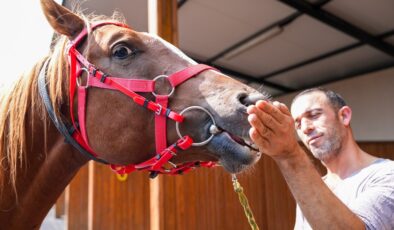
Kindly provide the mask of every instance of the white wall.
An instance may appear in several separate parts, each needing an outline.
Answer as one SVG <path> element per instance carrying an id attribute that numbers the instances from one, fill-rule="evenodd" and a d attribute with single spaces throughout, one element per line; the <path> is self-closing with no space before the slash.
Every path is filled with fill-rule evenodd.
<path id="1" fill-rule="evenodd" d="M 2 33 L 0 37 L 0 59 L 1 67 L 0 86 L 10 84 L 17 79 L 24 72 L 29 70 L 32 66 L 49 52 L 50 43 L 53 35 L 53 31 L 42 12 L 39 1 L 13 0 L 11 1 L 4 1 L 0 2 L 0 28 L 2 29 Z M 61 4 L 62 0 L 54 0 Z"/>
<path id="2" fill-rule="evenodd" d="M 355 137 L 359 141 L 394 141 L 394 68 L 390 68 L 388 69 L 365 75 L 325 85 L 323 87 L 330 89 L 342 95 L 347 103 L 353 109 L 353 116 L 351 124 Z M 293 93 L 275 98 L 273 99 L 284 103 L 289 106 L 293 97 L 298 93 Z"/>

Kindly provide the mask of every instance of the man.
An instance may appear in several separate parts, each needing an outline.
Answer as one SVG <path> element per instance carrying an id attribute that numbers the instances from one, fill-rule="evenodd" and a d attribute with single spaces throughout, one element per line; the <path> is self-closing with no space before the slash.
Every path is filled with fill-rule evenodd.
<path id="1" fill-rule="evenodd" d="M 301 93 L 294 98 L 291 108 L 291 114 L 284 104 L 277 102 L 270 103 L 265 101 L 260 101 L 248 108 L 248 119 L 252 127 L 249 132 L 251 138 L 258 146 L 261 152 L 272 157 L 279 167 L 297 203 L 297 213 L 295 229 L 394 229 L 394 161 L 377 158 L 361 150 L 355 141 L 350 124 L 352 113 L 350 108 L 339 95 L 331 91 L 320 88 L 314 88 Z M 299 137 L 312 154 L 321 161 L 327 169 L 327 173 L 322 179 L 314 167 L 307 155 L 298 144 L 294 131 L 294 126 Z"/>

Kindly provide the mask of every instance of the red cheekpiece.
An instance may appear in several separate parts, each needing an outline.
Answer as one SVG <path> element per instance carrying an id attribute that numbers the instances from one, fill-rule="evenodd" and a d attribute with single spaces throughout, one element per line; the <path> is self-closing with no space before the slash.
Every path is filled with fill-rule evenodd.
<path id="1" fill-rule="evenodd" d="M 86 116 L 86 95 L 89 87 L 94 87 L 115 90 L 119 91 L 130 97 L 135 103 L 148 109 L 155 113 L 155 130 L 156 148 L 157 154 L 147 161 L 137 164 L 132 164 L 124 166 L 118 165 L 110 165 L 113 171 L 119 174 L 127 174 L 137 170 L 148 170 L 155 176 L 158 174 L 170 174 L 172 175 L 184 173 L 198 166 L 209 167 L 215 166 L 215 162 L 188 162 L 169 169 L 162 167 L 180 150 L 186 150 L 192 146 L 193 141 L 188 135 L 181 138 L 174 144 L 167 147 L 166 126 L 167 117 L 176 122 L 182 122 L 184 117 L 168 108 L 168 101 L 169 95 L 158 95 L 154 94 L 155 84 L 155 80 L 131 79 L 117 78 L 106 74 L 96 68 L 93 64 L 89 63 L 76 48 L 83 38 L 87 37 L 87 29 L 85 28 L 74 40 L 69 43 L 68 54 L 70 66 L 70 87 L 69 91 L 70 97 L 70 109 L 71 119 L 75 129 L 73 136 L 76 141 L 86 150 L 97 158 L 99 155 L 93 151 L 88 142 L 85 120 Z M 168 76 L 168 80 L 173 88 L 204 71 L 209 70 L 217 70 L 210 66 L 199 64 L 184 69 Z M 78 119 L 79 125 L 77 125 L 73 114 L 74 96 L 77 90 L 78 94 Z M 103 22 L 91 25 L 91 30 L 104 25 L 114 25 L 127 28 L 130 28 L 122 23 L 108 22 Z M 149 100 L 135 92 L 151 92 L 157 97 L 155 102 Z M 77 84 L 79 78 L 84 71 L 88 73 L 86 85 L 82 86 Z M 134 75 L 129 78 L 136 78 Z"/>

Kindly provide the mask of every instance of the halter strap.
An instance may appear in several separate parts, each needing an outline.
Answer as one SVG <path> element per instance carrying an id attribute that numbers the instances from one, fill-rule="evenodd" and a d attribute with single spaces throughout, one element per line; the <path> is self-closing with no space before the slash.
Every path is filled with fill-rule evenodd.
<path id="1" fill-rule="evenodd" d="M 151 171 L 151 176 L 153 177 L 160 173 L 171 174 L 173 175 L 188 171 L 198 166 L 211 167 L 216 164 L 212 162 L 191 162 L 178 165 L 171 169 L 167 169 L 163 167 L 178 151 L 190 148 L 194 141 L 188 136 L 181 137 L 177 142 L 167 147 L 166 126 L 166 118 L 171 119 L 178 123 L 183 121 L 184 117 L 168 108 L 168 101 L 169 95 L 158 95 L 154 92 L 155 86 L 155 80 L 148 80 L 140 79 L 136 76 L 131 76 L 127 79 L 114 77 L 103 72 L 98 69 L 85 58 L 76 48 L 80 43 L 88 34 L 88 30 L 85 27 L 80 34 L 72 41 L 70 41 L 67 51 L 70 65 L 70 114 L 72 123 L 76 131 L 73 134 L 74 140 L 96 159 L 98 156 L 89 145 L 88 137 L 86 131 L 86 98 L 89 87 L 94 87 L 120 91 L 131 98 L 135 103 L 148 109 L 155 113 L 155 128 L 156 150 L 157 154 L 152 158 L 142 163 L 123 166 L 115 165 L 110 166 L 117 173 L 122 174 L 129 173 L 135 170 L 146 170 Z M 168 79 L 173 88 L 204 71 L 215 69 L 210 66 L 199 64 L 198 65 L 190 66 L 169 76 Z M 105 22 L 90 25 L 92 30 L 100 26 L 111 24 L 126 28 L 130 28 L 121 23 Z M 77 110 L 78 114 L 79 128 L 74 117 L 74 96 L 77 91 L 78 106 Z M 148 92 L 153 93 L 156 98 L 155 102 L 149 100 L 137 93 Z M 78 83 L 83 72 L 87 72 L 87 80 L 84 86 Z"/>
<path id="2" fill-rule="evenodd" d="M 77 140 L 72 136 L 75 130 L 71 128 L 72 126 L 67 127 L 60 118 L 59 120 L 56 115 L 52 106 L 52 102 L 49 96 L 48 91 L 46 87 L 47 83 L 46 82 L 46 73 L 48 64 L 51 59 L 47 59 L 41 68 L 38 79 L 38 90 L 49 116 L 57 129 L 65 138 L 65 142 L 69 143 L 86 157 L 89 159 L 105 164 L 109 164 L 103 160 L 96 157 L 89 152 L 85 150 L 87 148 L 80 145 L 78 140 Z"/>
<path id="3" fill-rule="evenodd" d="M 106 25 L 113 25 L 129 29 L 131 29 L 128 25 L 118 22 L 112 21 L 114 22 L 104 21 L 102 22 L 91 23 L 89 26 L 91 31 L 93 31 L 95 28 L 100 27 Z M 87 36 L 89 31 L 88 27 L 84 27 L 83 29 L 74 40 L 73 40 L 69 42 L 69 46 L 77 47 L 83 39 L 84 38 Z"/>

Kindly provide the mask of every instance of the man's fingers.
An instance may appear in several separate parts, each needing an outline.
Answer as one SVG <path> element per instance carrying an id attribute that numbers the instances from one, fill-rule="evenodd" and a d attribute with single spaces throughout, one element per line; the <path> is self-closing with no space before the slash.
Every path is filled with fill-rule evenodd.
<path id="1" fill-rule="evenodd" d="M 248 121 L 252 127 L 249 129 L 249 135 L 251 139 L 258 147 L 259 151 L 272 157 L 283 156 L 290 153 L 293 153 L 297 143 L 294 132 L 294 121 L 287 106 L 277 101 L 271 103 L 266 101 L 259 101 L 254 105 L 252 105 L 247 108 L 248 117 Z"/>
<path id="2" fill-rule="evenodd" d="M 285 104 L 281 103 L 278 102 L 276 106 L 278 107 L 281 112 L 287 115 L 291 116 L 291 114 L 289 110 Z"/>
<path id="3" fill-rule="evenodd" d="M 251 105 L 247 107 L 247 113 L 249 114 L 256 113 L 257 109 L 255 105 Z"/>
<path id="4" fill-rule="evenodd" d="M 253 126 L 249 131 L 249 135 L 251 139 L 259 148 L 260 152 L 264 152 L 261 150 L 266 149 L 267 149 L 268 141 L 260 135 L 260 134 Z"/>
<path id="5" fill-rule="evenodd" d="M 250 106 L 247 111 L 250 115 L 248 116 L 251 116 L 250 118 L 251 119 L 259 119 L 262 124 L 263 125 L 267 127 L 273 131 L 276 129 L 279 124 L 271 115 L 261 110 L 254 106 Z M 256 116 L 252 116 L 251 115 L 255 115 Z"/>
<path id="6" fill-rule="evenodd" d="M 284 117 L 284 116 L 280 109 L 275 106 L 275 105 L 270 103 L 266 101 L 259 101 L 256 103 L 256 107 L 261 110 L 271 115 L 275 120 L 279 122 L 279 123 L 283 121 Z M 274 102 L 275 104 L 279 102 Z"/>
<path id="7" fill-rule="evenodd" d="M 248 116 L 248 120 L 252 127 L 256 129 L 257 131 L 263 138 L 268 139 L 272 136 L 272 132 L 274 132 L 260 119 L 259 118 L 256 114 L 252 114 Z"/>

